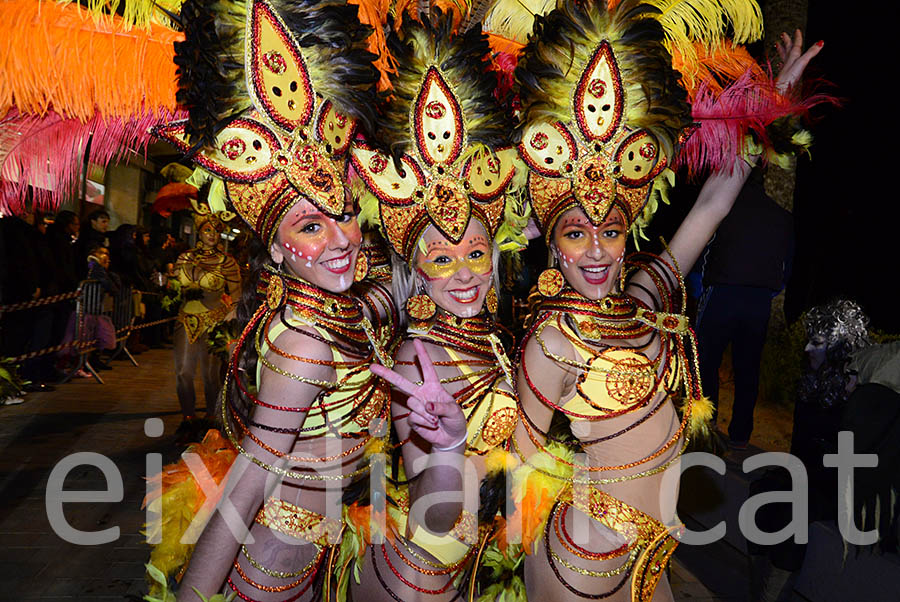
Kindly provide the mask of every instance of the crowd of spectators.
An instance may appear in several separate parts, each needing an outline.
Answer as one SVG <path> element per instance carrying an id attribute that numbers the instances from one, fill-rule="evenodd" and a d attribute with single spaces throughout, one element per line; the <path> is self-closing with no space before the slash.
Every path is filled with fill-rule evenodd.
<path id="1" fill-rule="evenodd" d="M 54 215 L 36 212 L 27 207 L 18 214 L 0 217 L 0 306 L 39 300 L 77 290 L 80 282 L 88 278 L 100 282 L 105 293 L 112 297 L 125 287 L 142 294 L 133 297 L 136 322 L 155 322 L 164 317 L 161 299 L 167 276 L 183 247 L 168 233 L 162 229 L 152 232 L 141 226 L 124 224 L 109 232 L 110 214 L 101 207 L 80 218 L 75 212 L 64 210 Z M 73 338 L 75 299 L 0 314 L 0 357 L 15 357 L 56 346 Z M 64 352 L 45 354 L 19 362 L 19 373 L 28 383 L 26 391 L 51 390 L 53 385 L 66 377 L 77 355 Z M 158 348 L 170 341 L 169 324 L 164 324 L 133 331 L 128 350 L 137 354 L 150 347 Z M 89 361 L 94 369 L 110 369 L 101 352 L 110 346 L 107 333 L 98 333 L 98 349 L 91 354 Z"/>

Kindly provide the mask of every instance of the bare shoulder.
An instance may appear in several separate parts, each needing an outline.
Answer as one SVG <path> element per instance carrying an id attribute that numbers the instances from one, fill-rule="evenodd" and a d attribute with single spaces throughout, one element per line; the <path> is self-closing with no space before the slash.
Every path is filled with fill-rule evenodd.
<path id="1" fill-rule="evenodd" d="M 525 358 L 529 363 L 545 361 L 549 364 L 558 364 L 551 356 L 575 360 L 575 353 L 573 345 L 561 331 L 554 317 L 550 317 L 537 328 L 527 340 L 524 349 Z"/>
<path id="2" fill-rule="evenodd" d="M 321 336 L 313 326 L 300 324 L 284 330 L 277 335 L 265 355 L 265 360 L 271 364 L 277 370 L 269 370 L 285 377 L 292 375 L 305 379 L 320 381 L 334 379 L 334 368 L 328 364 L 333 360 L 332 348 Z"/>

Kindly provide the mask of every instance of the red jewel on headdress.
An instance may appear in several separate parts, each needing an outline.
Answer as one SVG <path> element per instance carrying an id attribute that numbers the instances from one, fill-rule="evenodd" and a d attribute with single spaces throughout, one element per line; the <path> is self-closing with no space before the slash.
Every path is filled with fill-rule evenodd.
<path id="1" fill-rule="evenodd" d="M 369 162 L 369 168 L 372 173 L 377 174 L 381 173 L 387 167 L 388 163 L 387 159 L 383 156 L 377 154 L 372 156 Z"/>
<path id="2" fill-rule="evenodd" d="M 597 98 L 601 98 L 605 93 L 606 89 L 606 85 L 604 81 L 598 78 L 594 78 L 596 79 L 591 80 L 587 88 L 588 92 L 593 96 Z"/>
<path id="3" fill-rule="evenodd" d="M 541 150 L 545 149 L 548 145 L 549 138 L 546 133 L 540 132 L 536 132 L 532 137 L 530 143 L 533 148 L 537 150 Z"/>
<path id="4" fill-rule="evenodd" d="M 221 152 L 230 160 L 235 160 L 243 154 L 246 149 L 246 145 L 244 141 L 238 137 L 234 137 L 224 142 L 220 148 Z"/>
<path id="5" fill-rule="evenodd" d="M 272 72 L 276 74 L 280 74 L 284 72 L 287 66 L 285 58 L 276 50 L 271 50 L 263 54 L 262 59 L 263 64 Z"/>
<path id="6" fill-rule="evenodd" d="M 679 324 L 678 319 L 672 316 L 666 316 L 663 320 L 662 324 L 664 328 L 672 329 L 676 328 Z"/>
<path id="7" fill-rule="evenodd" d="M 338 127 L 343 128 L 345 125 L 347 120 L 347 116 L 338 112 L 334 112 L 334 120 Z"/>
<path id="8" fill-rule="evenodd" d="M 489 157 L 487 160 L 487 166 L 489 171 L 494 174 L 498 174 L 500 169 L 500 164 L 496 157 Z"/>
<path id="9" fill-rule="evenodd" d="M 428 103 L 425 108 L 425 114 L 430 118 L 435 119 L 439 119 L 443 117 L 446 112 L 446 108 L 444 104 L 435 100 Z"/>
<path id="10" fill-rule="evenodd" d="M 652 142 L 647 142 L 641 146 L 639 151 L 641 156 L 646 159 L 652 159 L 656 154 L 656 147 Z"/>

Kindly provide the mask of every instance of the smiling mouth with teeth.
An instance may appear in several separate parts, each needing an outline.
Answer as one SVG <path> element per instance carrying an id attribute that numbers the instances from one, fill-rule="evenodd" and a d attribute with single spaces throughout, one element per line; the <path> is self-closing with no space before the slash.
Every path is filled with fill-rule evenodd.
<path id="1" fill-rule="evenodd" d="M 350 254 L 349 252 L 340 257 L 323 262 L 322 263 L 323 266 L 330 271 L 337 274 L 341 274 L 347 272 L 350 267 Z"/>
<path id="2" fill-rule="evenodd" d="M 455 300 L 460 303 L 472 303 L 478 298 L 478 287 L 476 286 L 466 289 L 448 291 L 448 294 Z"/>
<path id="3" fill-rule="evenodd" d="M 589 284 L 596 285 L 604 283 L 608 277 L 609 265 L 597 266 L 581 267 L 585 279 Z"/>

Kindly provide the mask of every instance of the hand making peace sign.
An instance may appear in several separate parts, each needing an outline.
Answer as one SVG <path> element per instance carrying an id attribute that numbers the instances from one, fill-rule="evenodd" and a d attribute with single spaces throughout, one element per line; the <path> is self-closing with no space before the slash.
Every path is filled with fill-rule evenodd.
<path id="1" fill-rule="evenodd" d="M 413 341 L 422 376 L 422 385 L 417 385 L 398 373 L 381 365 L 375 364 L 370 366 L 371 372 L 389 382 L 397 389 L 408 396 L 406 404 L 409 410 L 408 422 L 416 433 L 435 447 L 446 448 L 461 443 L 467 432 L 467 424 L 465 416 L 452 395 L 445 390 L 423 343 L 419 340 Z"/>

